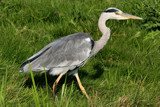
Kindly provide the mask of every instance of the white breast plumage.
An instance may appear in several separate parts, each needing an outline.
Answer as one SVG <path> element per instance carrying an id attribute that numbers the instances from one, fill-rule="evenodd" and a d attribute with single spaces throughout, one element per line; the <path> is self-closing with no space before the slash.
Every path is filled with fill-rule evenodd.
<path id="1" fill-rule="evenodd" d="M 89 42 L 92 40 L 89 38 L 84 39 Z"/>

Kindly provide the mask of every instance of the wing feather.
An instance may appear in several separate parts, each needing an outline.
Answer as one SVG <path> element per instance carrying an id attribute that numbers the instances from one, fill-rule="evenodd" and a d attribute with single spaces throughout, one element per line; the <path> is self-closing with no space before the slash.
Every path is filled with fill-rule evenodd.
<path id="1" fill-rule="evenodd" d="M 94 44 L 93 41 L 93 39 L 89 34 L 85 33 L 77 33 L 59 39 L 51 43 L 45 47 L 40 51 L 36 54 L 31 57 L 26 61 L 22 64 L 22 65 L 24 72 L 29 72 L 29 69 L 28 62 L 30 62 L 32 70 L 34 71 L 39 70 L 39 71 L 43 70 L 43 64 L 45 67 L 45 69 L 50 70 L 54 68 L 66 68 L 67 66 L 67 69 L 71 70 L 83 64 L 88 58 L 89 57 Z M 41 70 L 40 69 L 41 67 Z"/>

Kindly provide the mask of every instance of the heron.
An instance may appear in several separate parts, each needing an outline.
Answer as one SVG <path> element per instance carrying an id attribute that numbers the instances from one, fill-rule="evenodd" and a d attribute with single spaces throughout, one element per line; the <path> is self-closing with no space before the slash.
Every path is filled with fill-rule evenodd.
<path id="1" fill-rule="evenodd" d="M 101 31 L 102 35 L 102 36 L 98 41 L 94 41 L 94 40 L 90 34 L 86 33 L 79 33 L 71 34 L 67 36 L 60 38 L 50 43 L 43 48 L 38 52 L 22 63 L 20 71 L 21 72 L 25 73 L 30 72 L 30 66 L 33 72 L 44 72 L 44 70 L 48 73 L 53 76 L 58 75 L 58 77 L 53 84 L 53 99 L 55 96 L 55 90 L 58 83 L 63 75 L 67 73 L 76 77 L 79 86 L 82 92 L 87 98 L 87 99 L 91 99 L 90 98 L 86 92 L 80 80 L 78 73 L 78 68 L 84 65 L 88 59 L 95 55 L 96 54 L 105 46 L 109 39 L 111 33 L 110 28 L 106 27 L 106 21 L 109 19 L 125 20 L 128 19 L 142 19 L 142 18 L 132 15 L 125 13 L 120 10 L 116 8 L 110 7 L 112 8 L 108 8 L 102 12 L 99 18 L 98 23 L 99 30 Z"/>

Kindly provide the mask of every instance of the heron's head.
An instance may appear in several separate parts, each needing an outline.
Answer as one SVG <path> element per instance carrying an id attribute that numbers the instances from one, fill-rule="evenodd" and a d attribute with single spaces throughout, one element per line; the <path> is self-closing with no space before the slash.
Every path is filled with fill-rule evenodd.
<path id="1" fill-rule="evenodd" d="M 132 15 L 125 13 L 124 13 L 120 10 L 116 8 L 109 8 L 107 9 L 103 12 L 101 13 L 104 14 L 109 18 L 107 19 L 115 19 L 119 20 L 132 19 L 142 19 L 142 18 Z"/>

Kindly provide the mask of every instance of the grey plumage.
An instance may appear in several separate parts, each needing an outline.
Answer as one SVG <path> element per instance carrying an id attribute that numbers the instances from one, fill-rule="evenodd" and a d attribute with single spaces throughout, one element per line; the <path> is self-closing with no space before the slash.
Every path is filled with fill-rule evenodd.
<path id="1" fill-rule="evenodd" d="M 21 68 L 20 72 L 24 72 L 25 73 L 30 71 L 29 68 L 29 62 L 33 71 L 37 72 L 42 71 L 44 71 L 44 66 L 46 71 L 53 75 L 57 75 L 65 71 L 72 70 L 73 70 L 83 65 L 87 60 L 89 58 L 95 54 L 103 48 L 109 39 L 110 37 L 110 30 L 107 26 L 106 28 L 105 22 L 109 19 L 125 20 L 126 19 L 143 19 L 138 17 L 124 13 L 120 10 L 116 8 L 109 8 L 102 12 L 98 22 L 98 26 L 103 35 L 102 36 L 99 40 L 94 42 L 93 38 L 88 34 L 86 33 L 78 33 L 69 35 L 65 37 L 63 37 L 49 44 L 37 53 L 24 62 L 21 66 Z"/>
<path id="2" fill-rule="evenodd" d="M 31 65 L 32 71 L 38 72 L 39 71 L 44 71 L 45 66 L 45 70 L 49 72 L 49 74 L 54 75 L 59 75 L 53 85 L 53 100 L 55 96 L 55 90 L 58 83 L 62 76 L 69 71 L 73 71 L 70 73 L 73 74 L 76 78 L 80 88 L 82 92 L 86 95 L 87 99 L 90 99 L 83 86 L 82 85 L 78 75 L 78 68 L 84 64 L 90 57 L 94 55 L 102 49 L 106 44 L 110 37 L 110 30 L 105 24 L 108 19 L 126 20 L 127 19 L 142 19 L 142 18 L 124 13 L 120 10 L 116 8 L 109 8 L 102 12 L 100 16 L 98 23 L 99 30 L 102 32 L 102 36 L 99 40 L 94 42 L 93 38 L 88 34 L 86 33 L 78 33 L 69 35 L 65 37 L 59 39 L 49 44 L 37 53 L 24 62 L 21 66 L 21 68 L 20 72 L 29 72 L 29 64 Z"/>
<path id="3" fill-rule="evenodd" d="M 47 72 L 48 70 L 51 75 L 57 75 L 61 73 L 65 70 L 74 70 L 74 69 L 79 67 L 84 64 L 85 61 L 90 57 L 91 51 L 94 45 L 94 43 L 93 39 L 89 34 L 85 33 L 75 33 L 77 34 L 72 34 L 65 37 L 63 37 L 55 41 L 54 41 L 46 46 L 41 50 L 37 53 L 24 62 L 21 66 L 21 72 L 25 72 L 25 73 L 30 71 L 29 68 L 29 63 L 30 63 L 32 70 L 36 72 L 43 71 L 44 71 L 44 65 Z"/>

